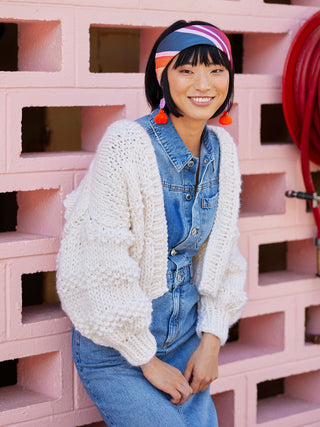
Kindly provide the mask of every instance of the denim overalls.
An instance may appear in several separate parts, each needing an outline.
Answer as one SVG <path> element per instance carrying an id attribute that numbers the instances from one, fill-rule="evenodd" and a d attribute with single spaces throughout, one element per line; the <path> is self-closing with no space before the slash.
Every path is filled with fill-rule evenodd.
<path id="1" fill-rule="evenodd" d="M 168 260 L 167 279 L 168 291 L 161 297 L 153 301 L 152 323 L 150 329 L 157 342 L 157 357 L 183 371 L 189 358 L 198 345 L 200 340 L 195 331 L 197 319 L 197 306 L 199 295 L 192 278 L 192 259 L 207 238 L 212 228 L 217 207 L 219 184 L 219 142 L 214 134 L 205 128 L 202 137 L 200 159 L 194 157 L 184 144 L 170 120 L 165 124 L 156 124 L 153 119 L 158 110 L 136 121 L 147 131 L 154 148 L 159 168 L 163 189 L 168 235 Z M 154 388 L 144 377 L 140 368 L 132 366 L 114 349 L 97 345 L 73 330 L 73 356 L 81 379 L 88 393 L 109 426 L 134 427 L 178 427 L 182 426 L 205 427 L 217 426 L 216 412 L 208 389 L 191 396 L 185 404 L 176 407 L 170 401 L 171 397 Z"/>

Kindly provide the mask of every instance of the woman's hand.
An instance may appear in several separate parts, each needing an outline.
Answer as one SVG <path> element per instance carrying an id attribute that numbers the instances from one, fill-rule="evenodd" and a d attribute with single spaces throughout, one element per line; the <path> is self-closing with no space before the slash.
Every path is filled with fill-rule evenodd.
<path id="1" fill-rule="evenodd" d="M 157 388 L 171 395 L 172 397 L 171 402 L 174 404 L 179 405 L 187 401 L 192 393 L 192 389 L 189 384 L 187 380 L 179 370 L 155 357 L 149 362 L 141 367 L 143 374 L 147 380 Z"/>
<path id="2" fill-rule="evenodd" d="M 209 333 L 203 333 L 201 341 L 197 349 L 192 354 L 187 363 L 184 373 L 186 379 L 191 386 L 193 395 L 199 391 L 203 392 L 209 386 L 212 381 L 218 377 L 218 356 L 220 348 L 220 339 Z"/>

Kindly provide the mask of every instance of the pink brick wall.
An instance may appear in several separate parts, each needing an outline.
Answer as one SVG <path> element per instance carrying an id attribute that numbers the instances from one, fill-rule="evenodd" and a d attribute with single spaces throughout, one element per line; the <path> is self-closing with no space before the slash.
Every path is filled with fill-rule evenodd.
<path id="1" fill-rule="evenodd" d="M 235 103 L 232 114 L 234 122 L 230 130 L 237 142 L 243 177 L 242 209 L 239 224 L 241 231 L 241 247 L 249 262 L 247 286 L 249 301 L 240 320 L 236 338 L 221 349 L 220 378 L 212 384 L 212 394 L 217 407 L 221 427 L 262 426 L 320 426 L 320 346 L 305 342 L 305 332 L 320 334 L 320 282 L 315 276 L 315 252 L 312 241 L 316 233 L 312 215 L 307 213 L 303 202 L 283 197 L 286 189 L 303 190 L 298 151 L 293 144 L 285 144 L 275 127 L 272 145 L 264 136 L 278 119 L 273 106 L 281 104 L 281 74 L 287 51 L 295 34 L 304 22 L 319 9 L 320 0 L 292 0 L 290 4 L 268 4 L 261 0 L 161 0 L 53 0 L 25 2 L 11 0 L 0 3 L 0 24 L 17 24 L 18 36 L 17 70 L 0 71 L 0 191 L 5 197 L 0 209 L 5 212 L 9 193 L 16 197 L 17 208 L 15 229 L 4 229 L 0 234 L 0 367 L 0 379 L 11 360 L 19 360 L 8 384 L 2 382 L 0 389 L 0 425 L 32 427 L 104 425 L 81 385 L 73 367 L 69 344 L 71 325 L 52 296 L 43 297 L 43 301 L 22 306 L 24 279 L 40 272 L 53 272 L 63 221 L 63 198 L 78 184 L 87 168 L 106 125 L 119 118 L 135 119 L 148 111 L 143 92 L 143 72 L 147 52 L 161 28 L 178 19 L 201 19 L 215 23 L 229 34 L 243 34 L 242 72 L 235 76 Z M 92 73 L 89 68 L 90 48 L 89 27 L 140 28 L 139 73 Z M 32 152 L 22 149 L 25 115 L 32 107 L 47 107 L 54 113 L 54 107 L 78 107 L 81 143 L 77 151 L 62 152 L 59 134 L 75 127 L 66 108 L 66 123 L 60 118 L 56 127 L 59 148 Z M 47 274 L 42 286 L 53 293 L 52 276 Z M 261 389 L 268 380 L 273 390 L 270 397 Z M 271 106 L 271 114 L 264 111 L 266 106 Z"/>

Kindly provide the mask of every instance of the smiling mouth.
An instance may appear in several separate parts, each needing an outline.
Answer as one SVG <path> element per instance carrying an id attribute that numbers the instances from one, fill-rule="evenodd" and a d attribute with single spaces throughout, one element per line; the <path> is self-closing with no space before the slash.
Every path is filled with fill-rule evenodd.
<path id="1" fill-rule="evenodd" d="M 212 101 L 215 98 L 213 97 L 189 97 L 190 101 L 198 105 L 209 105 Z"/>

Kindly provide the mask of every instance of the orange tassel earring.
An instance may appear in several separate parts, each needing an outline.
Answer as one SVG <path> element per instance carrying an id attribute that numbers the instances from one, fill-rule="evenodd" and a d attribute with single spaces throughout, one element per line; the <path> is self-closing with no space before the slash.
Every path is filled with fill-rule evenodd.
<path id="1" fill-rule="evenodd" d="M 227 111 L 225 111 L 221 117 L 220 116 L 219 123 L 222 125 L 228 125 L 232 124 L 232 119 L 229 115 Z"/>
<path id="2" fill-rule="evenodd" d="M 160 101 L 160 109 L 157 115 L 154 117 L 154 121 L 159 124 L 166 124 L 168 119 L 168 118 L 164 110 L 165 103 L 165 99 L 163 97 Z"/>

